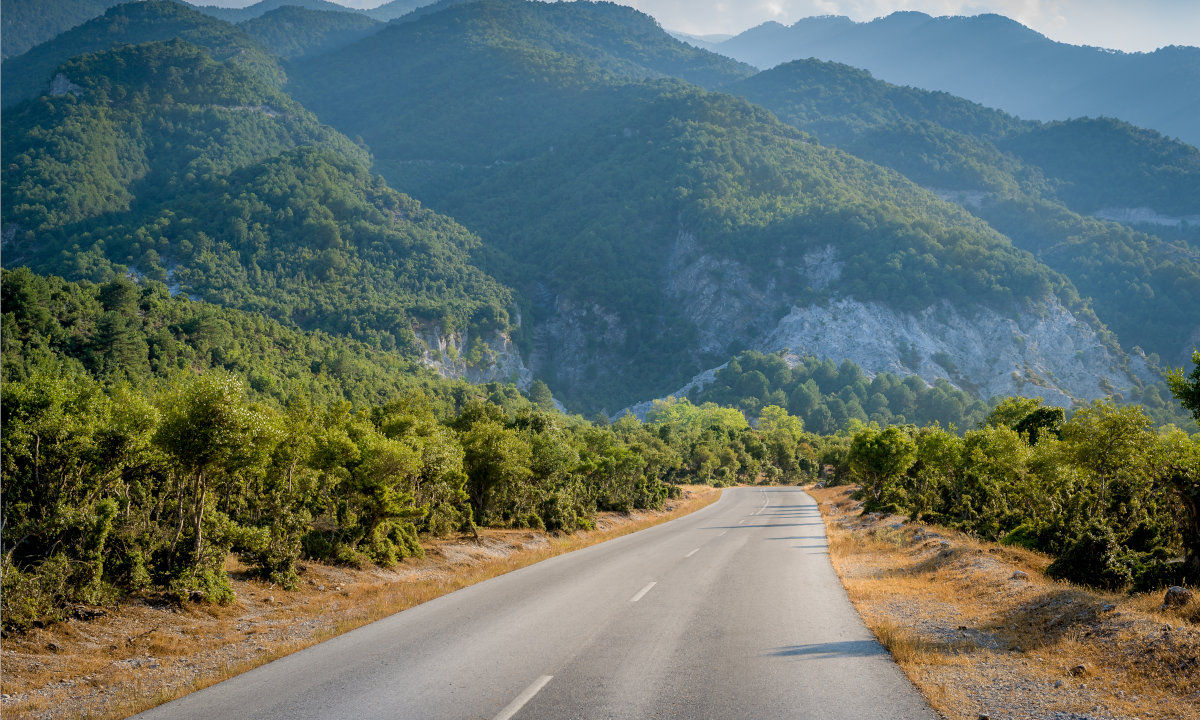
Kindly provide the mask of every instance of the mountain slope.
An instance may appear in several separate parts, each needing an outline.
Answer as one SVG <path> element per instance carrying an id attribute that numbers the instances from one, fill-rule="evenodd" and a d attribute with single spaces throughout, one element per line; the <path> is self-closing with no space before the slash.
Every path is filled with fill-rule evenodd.
<path id="1" fill-rule="evenodd" d="M 231 62 L 217 63 L 193 45 L 174 41 L 121 48 L 80 58 L 62 66 L 63 73 L 79 81 L 78 91 L 23 103 L 4 115 L 5 167 L 5 254 L 7 263 L 26 264 L 40 272 L 100 281 L 128 271 L 169 284 L 173 290 L 223 305 L 263 313 L 308 329 L 323 329 L 428 360 L 453 374 L 479 367 L 483 377 L 504 360 L 510 293 L 466 261 L 478 241 L 460 226 L 393 191 L 367 170 L 365 153 L 342 136 L 316 123 L 313 117 L 270 85 Z M 434 349 L 440 344 L 457 357 L 437 358 Z M 510 363 L 501 374 L 523 371 Z"/>
<path id="2" fill-rule="evenodd" d="M 305 332 L 263 316 L 170 295 L 164 284 L 117 278 L 102 284 L 66 282 L 60 278 L 39 276 L 24 268 L 3 271 L 2 287 L 6 330 L 3 340 L 3 382 L 21 381 L 45 367 L 80 365 L 87 374 L 108 381 L 130 380 L 144 387 L 147 383 L 177 383 L 195 373 L 219 368 L 244 380 L 254 394 L 285 404 L 300 395 L 321 403 L 345 400 L 357 408 L 387 401 L 415 386 L 439 383 L 434 374 L 424 367 L 350 339 L 321 332 Z"/>
<path id="3" fill-rule="evenodd" d="M 237 62 L 280 85 L 284 74 L 277 62 L 241 30 L 224 22 L 208 17 L 184 4 L 173 0 L 146 0 L 118 5 L 103 14 L 44 43 L 15 58 L 6 59 L 2 64 L 3 106 L 8 107 L 20 101 L 46 92 L 57 67 L 65 61 L 83 54 L 103 51 L 119 44 L 134 44 L 173 39 L 181 39 L 205 48 L 218 60 L 236 58 Z"/>
<path id="4" fill-rule="evenodd" d="M 19 55 L 67 30 L 95 17 L 123 0 L 4 0 L 0 5 L 0 25 L 2 32 L 0 43 L 3 47 L 3 58 Z"/>
<path id="5" fill-rule="evenodd" d="M 240 23 L 250 19 L 257 18 L 283 7 L 298 7 L 308 10 L 358 14 L 359 11 L 329 0 L 258 0 L 260 1 L 240 8 L 223 7 L 214 5 L 204 5 L 199 2 L 190 2 L 197 10 L 207 15 L 232 23 Z"/>
<path id="6" fill-rule="evenodd" d="M 1151 53 L 1122 53 L 1055 42 L 1000 15 L 936 18 L 916 12 L 900 12 L 862 24 L 843 17 L 806 18 L 789 27 L 767 22 L 712 47 L 719 52 L 765 69 L 794 59 L 812 57 L 840 62 L 866 69 L 888 82 L 949 92 L 1030 119 L 1048 120 L 1104 116 L 1114 117 L 1200 145 L 1200 63 L 1200 47 L 1167 47 Z"/>
<path id="7" fill-rule="evenodd" d="M 391 0 L 378 6 L 362 11 L 372 18 L 382 21 L 390 21 L 432 4 L 432 0 Z"/>
<path id="8" fill-rule="evenodd" d="M 1060 331 L 1078 327 L 1079 356 L 1047 360 L 1047 347 L 1015 351 L 1006 362 L 1059 364 L 1060 382 L 1042 377 L 1043 391 L 1058 400 L 1103 395 L 1094 377 L 1128 388 L 1134 381 L 1089 322 L 1070 285 L 976 219 L 890 171 L 824 147 L 744 101 L 673 81 L 648 80 L 637 59 L 662 56 L 628 41 L 628 34 L 600 40 L 595 24 L 567 23 L 605 12 L 636 19 L 634 11 L 589 3 L 547 4 L 507 1 L 452 7 L 400 25 L 293 70 L 295 93 L 325 121 L 366 139 L 384 176 L 482 235 L 484 267 L 521 291 L 526 305 L 524 349 L 533 368 L 550 379 L 557 395 L 581 408 L 616 407 L 669 390 L 742 348 L 781 340 L 779 323 L 789 315 L 845 297 L 904 323 L 934 322 L 942 303 L 958 308 L 965 322 L 980 311 L 1005 328 L 1006 317 L 1022 318 L 1005 337 L 1008 344 L 1043 311 Z M 948 373 L 926 357 L 909 368 L 932 379 Z M 1001 392 L 1024 367 L 994 368 Z M 627 32 L 628 21 L 610 24 L 608 33 Z M 640 43 L 665 41 L 647 32 Z M 625 48 L 619 56 L 596 47 Z"/>
<path id="9" fill-rule="evenodd" d="M 238 26 L 261 46 L 275 55 L 288 59 L 320 54 L 349 44 L 376 32 L 383 24 L 362 14 L 319 10 L 311 10 L 294 6 L 284 6 L 243 22 Z"/>
<path id="10" fill-rule="evenodd" d="M 233 169 L 301 145 L 325 145 L 365 161 L 362 151 L 336 132 L 321 126 L 316 119 L 275 87 L 237 62 L 216 62 L 201 48 L 175 39 L 79 57 L 58 67 L 64 89 L 6 110 L 3 119 L 4 186 L 7 194 L 2 217 L 14 241 L 37 244 L 32 233 L 131 208 L 135 198 L 169 198 L 189 182 Z"/>
<path id="11" fill-rule="evenodd" d="M 867 72 L 834 63 L 811 60 L 786 63 L 730 87 L 798 128 L 815 134 L 821 141 L 898 170 L 916 182 L 962 204 L 1073 281 L 1083 294 L 1092 298 L 1099 316 L 1126 342 L 1174 361 L 1188 357 L 1200 325 L 1190 309 L 1200 302 L 1200 257 L 1181 244 L 1079 215 L 1103 208 L 1148 207 L 1163 213 L 1200 214 L 1200 150 L 1115 120 L 1077 120 L 1045 125 L 1016 118 L 946 94 L 895 86 L 872 78 Z"/>

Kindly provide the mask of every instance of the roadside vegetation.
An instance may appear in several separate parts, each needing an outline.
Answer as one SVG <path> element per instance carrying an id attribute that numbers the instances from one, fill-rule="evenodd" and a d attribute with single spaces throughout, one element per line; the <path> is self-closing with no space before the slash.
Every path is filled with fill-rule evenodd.
<path id="1" fill-rule="evenodd" d="M 596 512 L 659 508 L 680 484 L 796 483 L 819 477 L 860 482 L 867 509 L 900 513 L 1056 556 L 1050 574 L 1110 589 L 1144 588 L 1199 579 L 1200 438 L 1173 426 L 1157 428 L 1138 407 L 1097 403 L 1066 415 L 1035 400 L 1009 398 L 993 408 L 982 424 L 963 433 L 937 425 L 865 424 L 855 417 L 837 434 L 814 435 L 782 405 L 741 402 L 741 409 L 674 399 L 657 403 L 643 422 L 628 415 L 611 424 L 560 413 L 543 382 L 523 393 L 502 383 L 476 386 L 440 377 L 355 341 L 292 329 L 258 316 L 172 297 L 156 282 L 71 283 L 22 271 L 4 272 L 3 435 L 3 622 L 7 631 L 55 620 L 82 604 L 109 604 L 129 595 L 221 603 L 234 599 L 226 569 L 230 555 L 281 589 L 295 587 L 302 559 L 355 567 L 388 566 L 423 553 L 419 538 L 471 534 L 480 526 L 569 532 L 592 527 Z M 796 368 L 801 394 L 817 381 L 861 377 L 861 370 L 808 363 Z M 1194 413 L 1198 370 L 1172 376 L 1173 389 Z M 898 403 L 923 397 L 883 376 Z M 837 388 L 817 386 L 827 404 Z"/>
<path id="2" fill-rule="evenodd" d="M 220 603 L 234 600 L 226 567 L 232 554 L 262 578 L 283 588 L 295 587 L 302 558 L 349 566 L 391 565 L 423 553 L 418 537 L 473 534 L 478 526 L 569 531 L 592 528 L 596 512 L 658 508 L 692 477 L 717 486 L 768 479 L 795 483 L 817 468 L 800 422 L 779 408 L 767 408 L 754 428 L 739 411 L 664 402 L 645 424 L 629 417 L 610 425 L 560 413 L 544 383 L 535 383 L 526 396 L 509 384 L 472 385 L 446 380 L 356 342 L 289 328 L 260 317 L 175 297 L 153 281 L 140 285 L 121 279 L 100 285 L 71 283 L 22 271 L 4 272 L 3 435 L 3 623 L 9 631 L 62 618 L 80 604 L 105 605 L 131 595 Z"/>
<path id="3" fill-rule="evenodd" d="M 1056 558 L 1046 571 L 1050 576 L 1111 590 L 1151 588 L 1200 581 L 1200 436 L 1171 425 L 1158 429 L 1139 407 L 1097 402 L 1074 411 L 1068 420 L 1061 408 L 1045 406 L 1038 400 L 1009 397 L 992 410 L 983 426 L 960 435 L 937 426 L 864 426 L 846 436 L 840 477 L 860 483 L 865 511 L 899 514 L 967 532 L 977 537 L 1044 552 Z M 1172 378 L 1173 389 L 1199 419 L 1195 399 L 1200 379 L 1200 355 L 1196 355 L 1197 368 L 1187 377 L 1179 370 Z"/>

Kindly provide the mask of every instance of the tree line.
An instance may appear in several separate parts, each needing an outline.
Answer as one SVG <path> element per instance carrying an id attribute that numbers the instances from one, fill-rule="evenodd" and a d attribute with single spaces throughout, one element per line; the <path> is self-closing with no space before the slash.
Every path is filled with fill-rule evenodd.
<path id="1" fill-rule="evenodd" d="M 963 530 L 982 538 L 1043 551 L 1055 557 L 1049 575 L 1109 589 L 1150 589 L 1167 583 L 1200 582 L 1200 434 L 1189 435 L 1175 425 L 1157 429 L 1141 408 L 1099 401 L 1075 411 L 1068 420 L 1061 408 L 1045 406 L 1037 399 L 1009 398 L 996 405 L 980 428 L 958 435 L 939 426 L 861 426 L 845 438 L 838 461 L 845 478 L 861 483 L 865 510 L 893 512 Z M 1200 421 L 1200 352 L 1190 379 L 1177 372 L 1171 386 Z"/>
<path id="2" fill-rule="evenodd" d="M 477 526 L 538 528 L 561 533 L 591 527 L 597 512 L 659 508 L 681 482 L 799 481 L 817 468 L 801 423 L 778 408 L 765 410 L 755 428 L 739 412 L 681 402 L 661 403 L 649 421 L 592 422 L 559 412 L 543 382 L 525 394 L 503 383 L 478 386 L 441 378 L 353 340 L 296 330 L 262 317 L 171 296 L 161 284 L 118 279 L 99 285 L 44 278 L 23 270 L 3 272 L 4 337 L 2 411 L 2 611 L 4 628 L 17 629 L 59 617 L 77 603 L 107 603 L 128 595 L 157 595 L 180 601 L 228 602 L 233 597 L 225 563 L 233 553 L 262 578 L 286 588 L 294 585 L 305 559 L 348 565 L 391 564 L 422 554 L 420 536 L 476 532 Z"/>

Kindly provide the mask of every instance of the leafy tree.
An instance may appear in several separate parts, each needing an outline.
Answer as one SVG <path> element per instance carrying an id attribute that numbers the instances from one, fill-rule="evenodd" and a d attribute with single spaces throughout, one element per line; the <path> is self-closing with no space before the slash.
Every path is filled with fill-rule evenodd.
<path id="1" fill-rule="evenodd" d="M 874 427 L 865 427 L 854 434 L 851 441 L 848 458 L 848 465 L 855 476 L 863 482 L 868 497 L 873 507 L 883 502 L 888 493 L 889 485 L 906 473 L 917 459 L 916 445 L 903 429 L 893 426 L 880 430 Z"/>
<path id="2" fill-rule="evenodd" d="M 1195 366 L 1190 374 L 1185 376 L 1185 369 L 1175 369 L 1168 376 L 1168 380 L 1172 393 L 1185 409 L 1192 413 L 1193 417 L 1200 421 L 1200 351 L 1193 351 L 1192 360 Z"/>
<path id="3" fill-rule="evenodd" d="M 211 373 L 196 378 L 165 401 L 162 421 L 156 432 L 155 441 L 172 459 L 178 470 L 179 478 L 176 493 L 178 504 L 178 523 L 172 545 L 176 545 L 184 538 L 185 524 L 190 524 L 192 548 L 191 568 L 195 571 L 222 572 L 218 563 L 204 555 L 203 537 L 206 515 L 212 502 L 209 492 L 231 482 L 238 469 L 265 460 L 263 453 L 271 438 L 272 430 L 266 418 L 248 403 L 242 383 L 230 375 Z"/>

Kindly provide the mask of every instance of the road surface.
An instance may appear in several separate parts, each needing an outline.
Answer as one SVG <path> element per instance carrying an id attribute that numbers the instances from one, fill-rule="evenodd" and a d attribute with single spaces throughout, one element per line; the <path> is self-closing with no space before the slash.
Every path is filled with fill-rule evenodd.
<path id="1" fill-rule="evenodd" d="M 485 720 L 628 718 L 715 719 L 935 720 L 936 716 L 859 619 L 830 564 L 822 521 L 814 501 L 800 490 L 785 488 L 728 489 L 718 502 L 683 518 L 565 555 L 471 586 L 340 636 L 137 716 L 148 719 L 282 719 L 329 718 L 406 720 L 475 718 Z"/>

